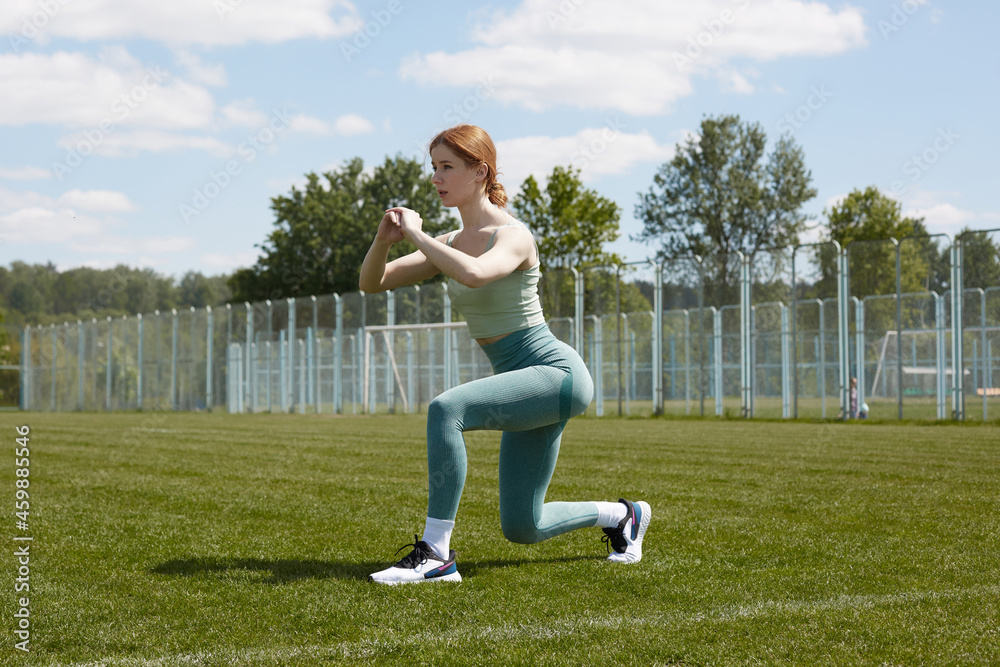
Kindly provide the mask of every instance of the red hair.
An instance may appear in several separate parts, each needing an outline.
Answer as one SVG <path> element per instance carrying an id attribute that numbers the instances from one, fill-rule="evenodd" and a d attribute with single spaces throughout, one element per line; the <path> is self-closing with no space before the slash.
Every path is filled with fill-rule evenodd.
<path id="1" fill-rule="evenodd" d="M 468 124 L 460 124 L 441 132 L 433 138 L 429 145 L 429 151 L 439 145 L 445 145 L 464 161 L 467 166 L 472 167 L 485 164 L 487 168 L 485 190 L 490 202 L 499 207 L 506 207 L 507 197 L 504 186 L 497 181 L 496 148 L 488 133 L 480 127 Z"/>

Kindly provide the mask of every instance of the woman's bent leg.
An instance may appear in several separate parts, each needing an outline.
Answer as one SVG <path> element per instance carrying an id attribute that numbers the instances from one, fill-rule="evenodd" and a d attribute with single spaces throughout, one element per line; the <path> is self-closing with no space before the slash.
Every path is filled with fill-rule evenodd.
<path id="1" fill-rule="evenodd" d="M 501 526 L 505 537 L 512 542 L 531 544 L 577 529 L 594 526 L 599 514 L 595 502 L 543 502 L 555 467 L 562 432 L 566 422 L 520 432 L 505 432 L 502 437 L 499 469 Z"/>

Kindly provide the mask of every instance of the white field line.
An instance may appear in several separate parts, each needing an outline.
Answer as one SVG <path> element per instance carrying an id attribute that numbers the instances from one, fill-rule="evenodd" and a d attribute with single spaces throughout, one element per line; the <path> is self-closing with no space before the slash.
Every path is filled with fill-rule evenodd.
<path id="1" fill-rule="evenodd" d="M 154 658 L 109 658 L 91 662 L 73 663 L 72 667 L 169 667 L 213 663 L 244 664 L 250 661 L 268 662 L 290 658 L 326 658 L 339 657 L 351 659 L 374 658 L 387 649 L 457 640 L 489 640 L 546 639 L 575 634 L 584 628 L 623 630 L 639 626 L 658 627 L 686 622 L 731 621 L 785 615 L 798 615 L 847 609 L 868 609 L 929 601 L 942 601 L 971 597 L 1000 596 L 1000 586 L 978 586 L 947 591 L 917 591 L 880 595 L 845 595 L 820 600 L 764 601 L 749 605 L 723 607 L 694 614 L 668 613 L 643 617 L 621 616 L 569 617 L 541 625 L 519 624 L 480 627 L 466 626 L 443 632 L 413 634 L 385 640 L 366 639 L 323 646 L 233 649 L 161 656 Z"/>

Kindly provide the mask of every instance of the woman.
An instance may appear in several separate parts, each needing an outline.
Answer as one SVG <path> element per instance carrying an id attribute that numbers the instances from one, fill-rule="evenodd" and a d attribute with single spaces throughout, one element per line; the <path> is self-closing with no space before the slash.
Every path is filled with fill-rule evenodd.
<path id="1" fill-rule="evenodd" d="M 422 231 L 420 214 L 403 207 L 386 211 L 361 270 L 359 288 L 370 293 L 403 287 L 445 273 L 452 305 L 464 315 L 470 332 L 489 359 L 495 374 L 445 391 L 429 404 L 427 431 L 429 494 L 427 518 L 422 538 L 413 544 L 411 552 L 393 566 L 369 576 L 372 581 L 388 584 L 461 580 L 450 541 L 467 470 L 464 430 L 502 430 L 499 470 L 501 527 L 506 538 L 517 543 L 534 543 L 583 527 L 603 527 L 612 562 L 632 563 L 641 560 L 641 543 L 651 515 L 646 502 L 543 502 L 557 458 L 561 434 L 568 419 L 584 412 L 594 393 L 590 375 L 578 353 L 554 337 L 545 324 L 536 288 L 540 276 L 538 252 L 531 233 L 505 210 L 507 196 L 497 179 L 496 150 L 488 134 L 478 126 L 460 125 L 439 133 L 431 142 L 432 180 L 445 206 L 459 208 L 462 229 L 433 238 Z M 418 250 L 387 264 L 390 246 L 404 239 L 411 241 Z"/>

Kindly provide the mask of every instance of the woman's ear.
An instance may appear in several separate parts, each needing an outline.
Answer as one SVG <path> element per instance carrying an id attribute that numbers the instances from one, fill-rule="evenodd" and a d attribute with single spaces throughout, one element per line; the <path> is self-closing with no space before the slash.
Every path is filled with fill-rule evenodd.
<path id="1" fill-rule="evenodd" d="M 486 181 L 489 171 L 487 166 L 485 162 L 481 162 L 477 169 L 476 180 Z"/>

